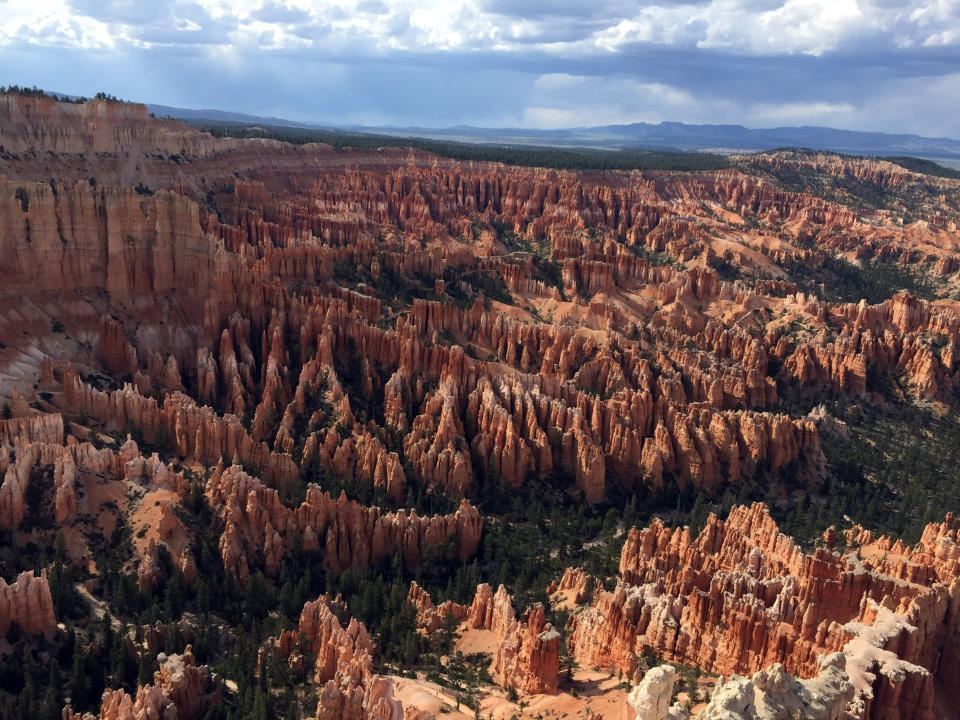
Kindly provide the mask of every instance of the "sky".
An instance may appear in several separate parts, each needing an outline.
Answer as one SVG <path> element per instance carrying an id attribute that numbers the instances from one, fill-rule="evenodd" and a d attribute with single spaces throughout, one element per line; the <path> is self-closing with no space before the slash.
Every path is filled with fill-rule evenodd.
<path id="1" fill-rule="evenodd" d="M 657 0 L 650 2 L 615 0 L 318 0 L 0 0 L 0 85 L 17 84 L 89 96 L 101 90 L 125 99 L 192 108 L 214 108 L 297 120 L 350 124 L 443 127 L 454 125 L 551 128 L 642 122 L 731 123 L 754 127 L 810 125 L 960 138 L 960 0 Z"/>

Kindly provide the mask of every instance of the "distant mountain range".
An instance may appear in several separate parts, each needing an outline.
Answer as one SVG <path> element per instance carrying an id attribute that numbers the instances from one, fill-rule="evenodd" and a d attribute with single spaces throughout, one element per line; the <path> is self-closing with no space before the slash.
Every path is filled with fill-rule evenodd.
<path id="1" fill-rule="evenodd" d="M 342 125 L 300 122 L 210 109 L 193 110 L 160 105 L 147 105 L 155 115 L 197 122 L 202 120 L 243 125 L 257 124 L 301 128 L 339 129 L 373 134 L 501 145 L 666 150 L 727 153 L 760 151 L 786 147 L 792 147 L 867 155 L 907 155 L 946 161 L 953 166 L 960 164 L 960 140 L 913 135 L 843 130 L 827 127 L 805 126 L 753 129 L 738 125 L 696 125 L 673 122 L 655 124 L 641 123 L 560 129 L 489 128 L 466 126 L 442 128 Z"/>
<path id="2" fill-rule="evenodd" d="M 191 109 L 147 103 L 147 107 L 150 112 L 159 117 L 169 117 L 189 121 L 208 120 L 216 122 L 243 124 L 260 124 L 274 126 L 302 128 L 318 128 L 331 129 L 336 126 L 319 123 L 307 123 L 266 116 L 258 116 L 235 112 L 212 109 Z"/>

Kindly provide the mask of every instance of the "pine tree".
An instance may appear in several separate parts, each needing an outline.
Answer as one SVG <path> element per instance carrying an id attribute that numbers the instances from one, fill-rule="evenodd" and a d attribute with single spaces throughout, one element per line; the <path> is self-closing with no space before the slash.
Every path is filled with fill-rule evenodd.
<path id="1" fill-rule="evenodd" d="M 137 685 L 146 685 L 152 682 L 154 673 L 156 666 L 156 657 L 145 653 L 140 657 L 137 678 Z"/>
<path id="2" fill-rule="evenodd" d="M 114 634 L 113 643 L 110 649 L 111 685 L 123 687 L 129 690 L 134 689 L 138 673 L 138 665 L 126 646 L 127 628 L 125 622 L 120 633 Z"/>
<path id="3" fill-rule="evenodd" d="M 268 720 L 269 716 L 268 711 L 268 701 L 266 693 L 259 688 L 256 689 L 253 705 L 248 720 Z"/>
<path id="4" fill-rule="evenodd" d="M 37 691 L 36 666 L 32 658 L 32 653 L 28 652 L 25 656 L 24 665 L 24 685 L 18 700 L 18 710 L 20 717 L 29 718 L 36 716 L 36 701 Z"/>
<path id="5" fill-rule="evenodd" d="M 59 720 L 65 703 L 63 682 L 59 665 L 55 660 L 51 662 L 47 689 L 45 693 L 42 708 L 42 716 L 43 720 Z"/>
<path id="6" fill-rule="evenodd" d="M 86 670 L 86 657 L 82 643 L 78 638 L 74 645 L 70 686 L 71 692 L 71 703 L 75 711 L 81 711 L 89 708 L 88 702 L 90 694 L 90 690 Z"/>

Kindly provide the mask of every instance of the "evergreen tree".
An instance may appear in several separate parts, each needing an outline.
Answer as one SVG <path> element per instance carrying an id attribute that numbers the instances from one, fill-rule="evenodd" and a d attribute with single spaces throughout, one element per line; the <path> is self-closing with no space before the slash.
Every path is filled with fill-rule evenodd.
<path id="1" fill-rule="evenodd" d="M 59 664 L 54 660 L 50 665 L 50 669 L 48 682 L 42 705 L 41 717 L 45 720 L 59 720 L 65 703 L 63 682 Z"/>
<path id="2" fill-rule="evenodd" d="M 74 646 L 70 687 L 71 703 L 75 711 L 80 711 L 91 709 L 89 702 L 90 698 L 90 685 L 88 681 L 86 670 L 86 655 L 82 644 L 78 639 Z"/>

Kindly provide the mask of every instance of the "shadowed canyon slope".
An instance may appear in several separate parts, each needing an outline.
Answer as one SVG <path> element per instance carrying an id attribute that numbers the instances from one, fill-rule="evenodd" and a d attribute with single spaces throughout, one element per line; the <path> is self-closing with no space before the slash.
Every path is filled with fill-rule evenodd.
<path id="1" fill-rule="evenodd" d="M 957 547 L 960 356 L 960 181 L 921 175 L 882 161 L 788 151 L 741 158 L 736 169 L 706 172 L 577 172 L 455 161 L 410 149 L 357 150 L 211 137 L 127 103 L 75 103 L 0 94 L 0 479 L 0 626 L 8 707 L 66 718 L 403 718 L 544 715 L 639 718 L 682 716 L 673 691 L 701 717 L 727 717 L 748 694 L 767 718 L 809 696 L 828 718 L 949 718 L 960 698 L 960 552 Z M 51 690 L 30 706 L 35 685 Z"/>

